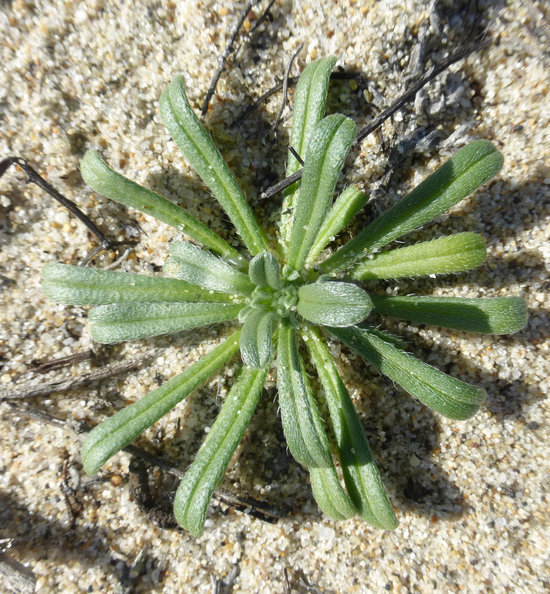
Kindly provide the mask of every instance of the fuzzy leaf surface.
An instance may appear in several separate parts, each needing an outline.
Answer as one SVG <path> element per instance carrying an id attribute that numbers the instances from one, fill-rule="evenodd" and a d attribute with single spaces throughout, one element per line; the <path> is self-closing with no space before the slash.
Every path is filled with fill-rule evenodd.
<path id="1" fill-rule="evenodd" d="M 235 293 L 247 295 L 251 293 L 254 286 L 247 275 L 238 271 L 215 255 L 187 242 L 176 241 L 170 244 L 170 255 L 164 266 L 164 271 L 190 284 L 199 286 L 210 290 L 228 293 Z"/>
<path id="2" fill-rule="evenodd" d="M 325 282 L 321 281 L 301 286 L 298 292 L 299 298 L 297 308 L 298 313 L 310 322 L 316 324 L 339 327 L 347 327 L 361 322 L 368 316 L 372 308 L 371 300 L 368 294 L 355 284 L 335 281 Z"/>
<path id="3" fill-rule="evenodd" d="M 99 305 L 90 310 L 88 316 L 90 320 L 92 337 L 98 342 L 108 344 L 178 332 L 184 330 L 235 319 L 243 305 L 239 304 L 213 303 L 116 303 L 105 305 Z"/>
<path id="4" fill-rule="evenodd" d="M 197 388 L 206 382 L 208 378 L 225 364 L 238 351 L 239 331 L 215 348 L 186 370 L 146 395 L 136 402 L 124 408 L 95 427 L 87 436 L 82 447 L 82 460 L 85 472 L 94 475 L 108 459 L 126 446 Z"/>
<path id="5" fill-rule="evenodd" d="M 489 180 L 500 171 L 503 163 L 502 155 L 491 142 L 484 140 L 477 140 L 468 144 L 421 183 L 409 194 L 371 223 L 352 240 L 340 248 L 330 257 L 321 264 L 321 270 L 325 273 L 338 271 L 346 268 L 359 259 L 435 218 L 466 197 L 478 187 Z"/>
<path id="6" fill-rule="evenodd" d="M 452 377 L 400 350 L 390 343 L 383 340 L 371 333 L 367 329 L 354 328 L 335 328 L 329 329 L 335 336 L 366 359 L 380 371 L 394 381 L 409 393 L 428 406 L 443 415 L 456 420 L 464 420 L 475 414 L 485 399 L 485 392 L 482 388 L 468 384 Z"/>
<path id="7" fill-rule="evenodd" d="M 527 311 L 525 303 L 521 298 L 514 297 L 494 298 L 472 298 L 377 296 L 371 296 L 375 312 L 378 313 L 408 320 L 416 323 L 432 325 L 469 332 L 493 334 L 510 334 L 521 330 L 527 322 Z"/>
<path id="8" fill-rule="evenodd" d="M 317 466 L 328 467 L 333 464 L 328 439 L 325 432 L 317 404 L 314 398 L 310 384 L 304 370 L 302 361 L 298 351 L 295 331 L 290 324 L 283 320 L 279 329 L 277 365 L 277 380 L 279 403 L 284 434 L 290 451 L 297 462 L 308 468 Z"/>
<path id="9" fill-rule="evenodd" d="M 479 234 L 468 232 L 464 232 L 405 247 L 387 251 L 375 255 L 371 258 L 358 263 L 351 273 L 352 278 L 358 280 L 381 279 L 397 279 L 405 277 L 413 277 L 442 274 L 456 273 L 473 269 L 483 264 L 486 259 L 486 246 L 484 238 Z"/>
<path id="10" fill-rule="evenodd" d="M 263 369 L 252 369 L 244 366 L 227 396 L 211 429 L 179 486 L 174 501 L 174 513 L 179 524 L 193 535 L 198 536 L 202 533 L 209 503 L 214 490 L 222 478 L 234 452 L 240 442 L 257 406 L 268 370 L 268 366 Z"/>
<path id="11" fill-rule="evenodd" d="M 252 368 L 264 368 L 273 357 L 272 337 L 275 315 L 273 312 L 265 311 L 254 309 L 246 315 L 242 328 L 240 339 L 240 346 L 241 356 L 244 364 Z"/>
<path id="12" fill-rule="evenodd" d="M 164 92 L 161 97 L 159 105 L 160 114 L 169 132 L 189 163 L 196 171 L 226 212 L 251 254 L 255 255 L 263 251 L 268 251 L 266 239 L 244 195 L 207 131 L 196 116 L 187 99 L 183 76 L 177 76 Z"/>
<path id="13" fill-rule="evenodd" d="M 388 499 L 379 473 L 360 422 L 348 392 L 340 376 L 327 347 L 316 330 L 311 327 L 304 335 L 307 339 L 306 344 L 322 385 L 328 406 L 347 490 L 361 517 L 376 527 L 387 529 L 396 529 L 397 521 L 393 509 Z"/>
<path id="14" fill-rule="evenodd" d="M 153 217 L 183 232 L 203 245 L 223 257 L 242 264 L 243 259 L 237 251 L 205 225 L 193 217 L 180 207 L 167 199 L 149 190 L 130 180 L 108 167 L 97 151 L 89 149 L 82 160 L 80 168 L 83 179 L 94 191 L 112 200 L 135 209 L 145 214 Z"/>
<path id="15" fill-rule="evenodd" d="M 290 267 L 298 271 L 302 269 L 331 205 L 335 186 L 350 147 L 355 138 L 356 126 L 352 120 L 340 114 L 334 114 L 324 118 L 316 125 L 307 148 L 302 179 L 298 199 L 294 206 L 287 262 Z"/>
<path id="16" fill-rule="evenodd" d="M 52 263 L 43 267 L 43 290 L 47 297 L 61 303 L 76 305 L 98 305 L 114 303 L 161 302 L 212 302 L 233 303 L 235 298 L 226 294 L 203 289 L 182 280 L 162 277 L 152 277 L 143 275 Z"/>

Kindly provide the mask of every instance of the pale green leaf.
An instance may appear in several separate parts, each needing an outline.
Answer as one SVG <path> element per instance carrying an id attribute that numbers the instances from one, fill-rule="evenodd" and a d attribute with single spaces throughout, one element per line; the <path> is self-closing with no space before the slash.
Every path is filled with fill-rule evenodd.
<path id="1" fill-rule="evenodd" d="M 478 234 L 469 232 L 456 234 L 409 246 L 379 253 L 370 258 L 358 263 L 351 273 L 352 278 L 358 280 L 381 279 L 396 279 L 404 277 L 413 277 L 442 274 L 455 273 L 473 269 L 483 264 L 486 258 L 486 250 L 484 238 Z"/>
<path id="2" fill-rule="evenodd" d="M 470 298 L 398 296 L 379 296 L 371 295 L 375 312 L 408 320 L 416 323 L 432 325 L 459 330 L 471 332 L 493 334 L 509 334 L 521 330 L 527 322 L 527 312 L 525 302 L 520 298 L 515 297 L 493 298 Z"/>
<path id="3" fill-rule="evenodd" d="M 228 293 L 235 293 L 247 295 L 252 292 L 254 286 L 247 275 L 238 271 L 215 255 L 190 243 L 177 241 L 170 244 L 170 256 L 165 263 L 163 269 L 165 273 L 176 277 L 188 283 L 202 287 L 206 289 Z"/>
<path id="4" fill-rule="evenodd" d="M 185 474 L 177 490 L 174 502 L 174 513 L 179 524 L 193 535 L 198 536 L 202 533 L 209 503 L 213 492 L 220 481 L 252 417 L 260 397 L 269 366 L 262 369 L 253 369 L 244 367 L 227 396 L 216 419 L 190 467 Z"/>
<path id="5" fill-rule="evenodd" d="M 126 446 L 197 388 L 206 382 L 209 377 L 226 363 L 238 351 L 239 337 L 239 330 L 215 348 L 186 370 L 162 385 L 136 402 L 124 408 L 93 429 L 86 438 L 82 447 L 82 462 L 86 473 L 95 474 L 108 459 Z"/>
<path id="6" fill-rule="evenodd" d="M 237 251 L 205 225 L 193 217 L 180 207 L 161 196 L 151 191 L 130 180 L 108 167 L 97 151 L 88 150 L 81 162 L 81 173 L 84 180 L 94 191 L 110 199 L 140 211 L 179 230 L 221 256 L 242 265 L 244 260 Z"/>
<path id="7" fill-rule="evenodd" d="M 299 194 L 299 198 L 294 206 L 288 252 L 287 264 L 297 272 L 302 269 L 331 205 L 335 186 L 339 176 L 347 154 L 355 137 L 356 127 L 353 121 L 340 114 L 333 114 L 323 119 L 316 125 L 307 148 L 302 179 Z"/>
<path id="8" fill-rule="evenodd" d="M 113 304 L 96 306 L 90 310 L 88 316 L 90 320 L 92 337 L 98 342 L 108 344 L 172 333 L 221 322 L 236 319 L 243 304 L 207 303 L 115 303 Z"/>
<path id="9" fill-rule="evenodd" d="M 348 392 L 340 376 L 328 349 L 315 329 L 311 328 L 305 331 L 303 336 L 322 385 L 328 407 L 337 445 L 344 478 L 348 492 L 359 513 L 366 521 L 379 528 L 394 529 L 397 525 L 395 514 L 385 492 L 383 484 L 360 422 Z"/>
<path id="10" fill-rule="evenodd" d="M 282 285 L 280 275 L 280 268 L 278 263 L 274 256 L 268 252 L 264 252 L 254 257 L 250 262 L 249 267 L 249 276 L 252 282 L 259 287 L 263 288 L 268 287 L 274 290 L 280 289 Z"/>
<path id="11" fill-rule="evenodd" d="M 492 178 L 502 167 L 503 157 L 489 140 L 476 140 L 467 145 L 426 179 L 409 194 L 371 223 L 352 240 L 340 248 L 319 266 L 323 273 L 339 271 L 351 265 L 357 260 L 430 221 L 466 197 L 478 187 Z"/>
<path id="12" fill-rule="evenodd" d="M 355 284 L 336 281 L 324 282 L 321 281 L 301 286 L 298 292 L 299 299 L 296 312 L 312 323 L 330 326 L 343 327 L 354 325 L 364 320 L 369 314 L 372 308 L 372 304 L 369 295 L 362 289 Z"/>
<path id="13" fill-rule="evenodd" d="M 241 356 L 244 364 L 252 368 L 264 368 L 273 357 L 272 338 L 274 322 L 276 316 L 273 312 L 254 309 L 245 316 L 240 338 L 240 346 Z"/>
<path id="14" fill-rule="evenodd" d="M 227 214 L 252 255 L 268 250 L 267 241 L 243 193 L 208 133 L 193 111 L 186 96 L 183 76 L 177 76 L 161 96 L 159 107 L 161 116 L 170 134 L 188 161 L 212 192 Z"/>
<path id="15" fill-rule="evenodd" d="M 221 302 L 230 303 L 238 301 L 237 297 L 201 288 L 178 279 L 149 276 L 54 263 L 46 265 L 43 269 L 43 289 L 46 296 L 57 302 L 75 305 L 99 305 L 112 303 L 163 302 Z"/>
<path id="16" fill-rule="evenodd" d="M 329 331 L 366 359 L 374 366 L 412 395 L 436 411 L 450 418 L 464 420 L 475 414 L 485 399 L 485 392 L 482 388 L 468 384 L 450 376 L 426 364 L 376 336 L 367 330 L 354 327 L 350 328 L 333 328 Z"/>

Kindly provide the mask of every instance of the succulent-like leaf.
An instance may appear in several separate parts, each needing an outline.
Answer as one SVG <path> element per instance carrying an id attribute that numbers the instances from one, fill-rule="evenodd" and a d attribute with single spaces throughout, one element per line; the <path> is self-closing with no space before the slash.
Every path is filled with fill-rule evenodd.
<path id="1" fill-rule="evenodd" d="M 237 318 L 243 304 L 207 303 L 115 303 L 106 305 L 99 305 L 90 310 L 88 316 L 91 322 L 91 330 L 92 336 L 97 342 L 110 344 L 125 341 L 138 339 L 177 332 Z"/>
<path id="2" fill-rule="evenodd" d="M 373 307 L 369 295 L 362 289 L 353 283 L 337 282 L 332 281 L 326 282 L 320 281 L 301 286 L 298 292 L 299 299 L 297 306 L 297 310 L 300 315 L 312 323 L 330 326 L 341 327 L 350 326 L 361 322 L 367 317 Z"/>
<path id="3" fill-rule="evenodd" d="M 486 247 L 484 238 L 479 234 L 468 232 L 464 232 L 401 248 L 379 253 L 370 258 L 358 263 L 351 272 L 351 277 L 357 280 L 382 279 L 396 279 L 404 277 L 414 277 L 440 274 L 457 273 L 475 268 L 483 264 L 486 258 Z"/>
<path id="4" fill-rule="evenodd" d="M 149 190 L 130 180 L 108 167 L 97 151 L 89 149 L 82 160 L 80 168 L 83 179 L 94 191 L 117 202 L 136 209 L 181 231 L 221 256 L 242 265 L 244 260 L 241 255 L 225 241 L 212 231 L 205 225 L 193 217 L 180 207 L 167 199 Z"/>
<path id="5" fill-rule="evenodd" d="M 163 277 L 153 277 L 142 275 L 53 263 L 43 267 L 43 290 L 47 297 L 61 303 L 76 305 L 98 305 L 114 303 L 161 302 L 212 302 L 233 303 L 238 301 L 238 297 L 205 289 L 189 284 L 182 280 Z"/>
<path id="6" fill-rule="evenodd" d="M 82 460 L 85 472 L 89 474 L 95 474 L 108 459 L 122 449 L 163 416 L 198 387 L 205 383 L 208 378 L 225 364 L 238 351 L 239 337 L 239 330 L 190 367 L 136 402 L 124 408 L 95 427 L 87 436 L 82 447 Z"/>
<path id="7" fill-rule="evenodd" d="M 243 368 L 225 400 L 214 423 L 191 465 L 184 476 L 177 490 L 174 502 L 174 513 L 179 524 L 193 535 L 198 536 L 202 533 L 209 501 L 214 490 L 222 478 L 223 474 L 249 423 L 256 408 L 269 367 L 262 369 Z"/>
<path id="8" fill-rule="evenodd" d="M 355 186 L 348 186 L 338 197 L 329 211 L 320 228 L 316 239 L 310 251 L 305 263 L 305 268 L 309 268 L 321 252 L 335 237 L 355 216 L 363 207 L 368 200 L 368 196 L 362 192 Z"/>
<path id="9" fill-rule="evenodd" d="M 417 323 L 438 326 L 471 332 L 495 334 L 510 334 L 521 330 L 527 322 L 527 312 L 525 302 L 520 298 L 515 297 L 495 298 L 470 298 L 399 296 L 376 296 L 371 296 L 375 312 L 408 320 Z"/>
<path id="10" fill-rule="evenodd" d="M 324 115 L 330 75 L 336 61 L 336 57 L 324 57 L 307 65 L 299 79 L 295 93 L 293 118 L 289 144 L 303 159 L 311 136 L 315 127 Z M 281 211 L 280 234 L 281 247 L 285 256 L 290 242 L 291 224 L 291 208 L 297 199 L 299 182 L 287 188 Z M 289 150 L 286 175 L 289 176 L 296 172 L 301 166 L 299 162 Z"/>
<path id="11" fill-rule="evenodd" d="M 340 248 L 319 266 L 324 273 L 339 271 L 346 268 L 357 260 L 433 219 L 467 196 L 478 187 L 493 177 L 501 169 L 503 162 L 502 154 L 488 140 L 476 140 L 467 145 L 420 184 L 409 194 L 371 223 L 352 240 Z"/>
<path id="12" fill-rule="evenodd" d="M 307 148 L 299 196 L 294 207 L 287 262 L 290 267 L 298 271 L 302 269 L 331 205 L 335 186 L 339 176 L 347 154 L 355 137 L 356 127 L 353 121 L 340 114 L 333 114 L 323 119 L 316 125 Z"/>
<path id="13" fill-rule="evenodd" d="M 316 501 L 323 512 L 329 517 L 335 520 L 344 520 L 352 517 L 356 515 L 358 510 L 340 483 L 337 472 L 334 465 L 327 467 L 312 467 L 308 468 L 313 493 Z"/>
<path id="14" fill-rule="evenodd" d="M 400 350 L 393 345 L 379 338 L 365 329 L 353 328 L 334 328 L 330 331 L 351 348 L 357 352 L 384 374 L 394 381 L 412 395 L 436 411 L 452 419 L 463 420 L 468 418 L 475 414 L 485 399 L 485 391 L 480 387 L 471 385 L 449 376 L 433 367 Z"/>
<path id="15" fill-rule="evenodd" d="M 360 515 L 367 521 L 378 528 L 393 529 L 397 526 L 397 520 L 387 496 L 374 459 L 371 452 L 362 427 L 348 392 L 342 381 L 327 347 L 316 330 L 312 328 L 304 331 L 304 338 L 323 388 L 328 406 L 347 490 Z"/>
<path id="16" fill-rule="evenodd" d="M 183 76 L 177 76 L 162 95 L 159 104 L 160 114 L 169 132 L 187 160 L 196 171 L 226 212 L 251 254 L 255 255 L 268 250 L 267 241 L 243 193 L 208 133 L 193 111 L 186 96 Z"/>
<path id="17" fill-rule="evenodd" d="M 263 288 L 266 287 L 276 290 L 280 289 L 282 285 L 280 275 L 280 267 L 274 256 L 268 252 L 264 252 L 254 257 L 250 262 L 249 267 L 249 275 L 250 279 L 255 285 Z"/>
<path id="18" fill-rule="evenodd" d="M 279 329 L 277 369 L 277 380 L 279 403 L 284 434 L 290 451 L 297 462 L 306 467 L 328 467 L 333 464 L 328 439 L 325 432 L 317 404 L 314 399 L 311 387 L 304 370 L 302 361 L 298 351 L 295 329 L 283 319 Z"/>
<path id="19" fill-rule="evenodd" d="M 242 328 L 240 339 L 240 346 L 241 356 L 244 364 L 252 368 L 264 368 L 273 357 L 272 337 L 275 315 L 273 312 L 254 309 L 246 315 Z"/>
<path id="20" fill-rule="evenodd" d="M 190 243 L 177 241 L 170 244 L 170 255 L 164 266 L 164 271 L 186 282 L 206 289 L 228 293 L 249 294 L 254 290 L 254 286 L 247 275 L 238 271 L 218 257 Z"/>

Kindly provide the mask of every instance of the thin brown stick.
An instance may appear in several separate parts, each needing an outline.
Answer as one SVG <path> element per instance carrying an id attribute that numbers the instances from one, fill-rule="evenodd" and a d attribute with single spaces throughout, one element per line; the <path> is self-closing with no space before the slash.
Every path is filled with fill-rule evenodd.
<path id="1" fill-rule="evenodd" d="M 275 121 L 274 128 L 275 132 L 278 129 L 281 118 L 287 102 L 288 84 L 290 72 L 295 59 L 303 47 L 304 43 L 301 43 L 292 55 L 288 62 L 287 66 L 285 70 L 282 89 L 283 95 L 280 108 Z"/>
<path id="2" fill-rule="evenodd" d="M 34 373 L 45 373 L 71 365 L 82 361 L 91 359 L 96 356 L 96 352 L 90 349 L 89 350 L 78 352 L 65 357 L 56 358 L 47 360 L 36 360 L 30 361 L 34 368 L 30 371 Z"/>
<path id="3" fill-rule="evenodd" d="M 34 385 L 24 385 L 13 390 L 0 393 L 0 401 L 11 400 L 17 400 L 50 395 L 55 392 L 62 392 L 88 385 L 91 383 L 99 382 L 117 375 L 122 374 L 140 367 L 155 357 L 155 353 L 150 353 L 142 357 L 104 367 L 96 371 L 86 373 L 79 376 L 58 380 L 54 380 L 38 386 Z"/>
<path id="4" fill-rule="evenodd" d="M 290 511 L 284 506 L 276 507 L 268 503 L 247 496 L 243 497 L 220 490 L 216 490 L 213 495 L 213 500 L 217 501 L 256 518 L 269 523 L 275 523 Z M 9 410 L 16 414 L 24 415 L 38 421 L 58 427 L 68 432 L 79 435 L 90 432 L 92 428 L 85 423 L 79 423 L 74 420 L 63 420 L 44 411 L 35 410 L 13 402 L 5 402 Z M 177 466 L 169 461 L 151 454 L 131 444 L 121 450 L 146 462 L 151 465 L 176 477 L 181 480 L 185 473 Z"/>
<path id="5" fill-rule="evenodd" d="M 356 138 L 356 144 L 360 144 L 364 139 L 377 129 L 388 119 L 405 104 L 413 99 L 422 88 L 436 77 L 447 69 L 453 64 L 465 58 L 469 55 L 485 46 L 489 42 L 485 41 L 480 44 L 467 47 L 449 56 L 441 62 L 432 66 L 428 73 L 411 86 L 394 102 L 380 113 L 370 124 L 359 131 Z M 261 194 L 260 199 L 268 199 L 291 185 L 302 178 L 303 169 L 300 169 L 294 174 L 282 180 L 269 188 Z"/>
<path id="6" fill-rule="evenodd" d="M 219 61 L 218 67 L 212 79 L 201 110 L 203 117 L 207 112 L 210 101 L 215 91 L 219 79 L 225 68 L 227 60 L 231 54 L 235 49 L 235 42 L 240 30 L 250 11 L 250 10 L 262 0 L 253 0 L 248 2 L 235 27 L 230 36 L 229 41 Z"/>

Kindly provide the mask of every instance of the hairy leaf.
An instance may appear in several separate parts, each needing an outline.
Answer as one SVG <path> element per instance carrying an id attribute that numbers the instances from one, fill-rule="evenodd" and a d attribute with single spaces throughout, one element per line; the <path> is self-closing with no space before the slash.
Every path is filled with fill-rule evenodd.
<path id="1" fill-rule="evenodd" d="M 186 95 L 183 76 L 177 76 L 161 96 L 159 107 L 161 116 L 169 132 L 187 160 L 196 171 L 226 212 L 251 254 L 255 255 L 263 251 L 268 251 L 266 239 L 245 197 L 210 136 L 191 108 Z"/>
<path id="2" fill-rule="evenodd" d="M 170 244 L 170 255 L 164 266 L 164 271 L 188 283 L 202 287 L 206 289 L 228 293 L 250 294 L 254 287 L 247 275 L 236 270 L 218 257 L 190 243 L 177 241 Z"/>
<path id="3" fill-rule="evenodd" d="M 521 330 L 527 322 L 527 312 L 525 302 L 520 298 L 515 297 L 495 298 L 474 298 L 377 296 L 371 296 L 375 312 L 408 320 L 417 323 L 439 326 L 470 332 L 494 334 L 509 334 Z"/>
<path id="4" fill-rule="evenodd" d="M 179 486 L 174 501 L 174 513 L 179 524 L 193 535 L 198 536 L 202 533 L 209 503 L 214 490 L 222 478 L 223 474 L 249 423 L 257 405 L 268 370 L 267 366 L 263 369 L 253 369 L 244 367 L 227 396 L 211 429 Z"/>
<path id="5" fill-rule="evenodd" d="M 413 245 L 376 254 L 371 258 L 358 263 L 351 273 L 352 278 L 359 280 L 378 279 L 396 279 L 404 277 L 414 277 L 439 274 L 457 273 L 475 268 L 483 264 L 486 258 L 486 248 L 484 239 L 480 234 L 465 232 Z"/>
<path id="6" fill-rule="evenodd" d="M 312 323 L 330 326 L 343 327 L 354 325 L 364 320 L 373 308 L 369 295 L 362 289 L 356 285 L 349 283 L 331 281 L 327 282 L 320 281 L 301 286 L 298 292 L 299 298 L 297 308 L 298 313 Z"/>
<path id="7" fill-rule="evenodd" d="M 94 191 L 117 202 L 133 208 L 157 219 L 181 231 L 221 256 L 242 265 L 244 260 L 237 251 L 205 225 L 197 220 L 176 204 L 130 180 L 108 167 L 97 151 L 88 150 L 82 160 L 80 168 L 83 179 Z"/>
<path id="8" fill-rule="evenodd" d="M 151 277 L 142 275 L 53 263 L 43 267 L 43 290 L 47 297 L 58 302 L 75 305 L 97 305 L 113 303 L 162 302 L 220 302 L 231 303 L 238 300 L 235 296 L 204 289 L 187 283 L 183 280 L 160 277 Z"/>
<path id="9" fill-rule="evenodd" d="M 238 351 L 239 333 L 238 331 L 186 370 L 134 403 L 124 408 L 94 428 L 87 436 L 82 447 L 82 460 L 85 472 L 89 474 L 95 474 L 108 459 L 122 449 L 163 416 L 198 387 L 205 383 L 208 378 L 225 364 Z"/>
<path id="10" fill-rule="evenodd" d="M 91 322 L 92 337 L 98 342 L 108 344 L 177 332 L 237 318 L 243 304 L 207 303 L 117 303 L 106 305 L 100 305 L 91 309 L 88 315 Z"/>
<path id="11" fill-rule="evenodd" d="M 475 414 L 485 399 L 485 392 L 482 388 L 468 384 L 450 376 L 426 364 L 376 336 L 367 330 L 355 328 L 334 328 L 330 331 L 346 344 L 357 352 L 383 373 L 415 397 L 436 411 L 450 418 L 461 420 L 466 419 Z"/>
<path id="12" fill-rule="evenodd" d="M 323 273 L 338 271 L 344 269 L 366 255 L 426 223 L 447 210 L 497 174 L 503 163 L 503 157 L 490 141 L 478 140 L 472 142 L 462 149 L 419 185 L 408 195 L 371 223 L 352 240 L 340 248 L 329 258 L 320 265 Z"/>

